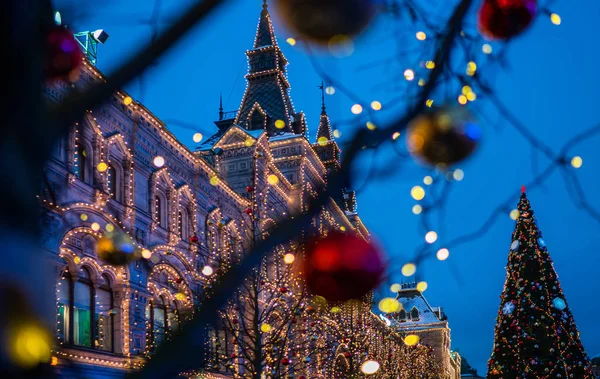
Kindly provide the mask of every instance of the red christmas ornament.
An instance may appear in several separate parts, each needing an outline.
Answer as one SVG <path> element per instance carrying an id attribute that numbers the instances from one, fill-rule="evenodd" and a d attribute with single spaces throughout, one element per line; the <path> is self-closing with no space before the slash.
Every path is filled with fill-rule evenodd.
<path id="1" fill-rule="evenodd" d="M 285 287 L 281 287 L 279 290 L 279 292 L 283 294 L 288 292 L 288 289 Z"/>
<path id="2" fill-rule="evenodd" d="M 177 284 L 179 284 L 183 282 L 183 279 L 179 277 L 180 278 L 178 278 L 175 280 Z"/>
<path id="3" fill-rule="evenodd" d="M 197 244 L 199 242 L 199 238 L 195 234 L 189 237 L 190 244 L 191 243 Z"/>
<path id="4" fill-rule="evenodd" d="M 349 358 L 353 355 L 349 352 L 345 352 L 344 355 L 346 358 Z"/>
<path id="5" fill-rule="evenodd" d="M 78 69 L 82 62 L 83 57 L 83 53 L 78 43 L 75 39 L 73 33 L 69 30 L 60 26 L 53 26 L 49 31 L 46 40 L 45 73 L 46 78 L 52 80 L 66 78 L 74 71 Z"/>
<path id="6" fill-rule="evenodd" d="M 385 269 L 382 255 L 378 246 L 372 242 L 367 241 L 356 235 L 347 233 L 331 232 L 328 236 L 322 239 L 312 241 L 307 247 L 302 270 L 308 289 L 313 293 L 324 297 L 330 301 L 345 301 L 362 297 L 378 285 Z"/>
<path id="7" fill-rule="evenodd" d="M 281 363 L 282 365 L 286 366 L 290 364 L 290 362 L 288 358 L 282 358 Z"/>
<path id="8" fill-rule="evenodd" d="M 252 214 L 252 209 L 250 208 L 246 208 L 245 213 L 248 215 Z"/>
<path id="9" fill-rule="evenodd" d="M 516 36 L 525 30 L 531 23 L 537 12 L 537 0 L 485 0 L 479 12 L 479 28 L 482 34 L 491 39 L 507 39 Z"/>
<path id="10" fill-rule="evenodd" d="M 250 193 L 254 191 L 254 187 L 250 186 L 247 186 L 246 189 L 247 192 Z"/>

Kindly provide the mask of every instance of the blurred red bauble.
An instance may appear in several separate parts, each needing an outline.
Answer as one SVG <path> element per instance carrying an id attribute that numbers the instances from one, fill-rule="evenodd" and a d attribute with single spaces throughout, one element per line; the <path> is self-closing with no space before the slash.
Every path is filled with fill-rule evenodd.
<path id="1" fill-rule="evenodd" d="M 280 293 L 287 293 L 288 291 L 289 290 L 285 287 L 281 287 L 279 290 Z"/>
<path id="2" fill-rule="evenodd" d="M 531 23 L 537 12 L 537 0 L 485 0 L 479 12 L 478 18 L 480 31 L 485 36 L 492 39 L 507 39 L 516 36 L 525 30 Z"/>
<path id="3" fill-rule="evenodd" d="M 245 211 L 246 214 L 248 215 L 252 214 L 252 210 L 251 208 L 247 208 Z"/>
<path id="4" fill-rule="evenodd" d="M 254 187 L 250 186 L 247 186 L 246 189 L 247 192 L 250 193 L 254 191 Z"/>
<path id="5" fill-rule="evenodd" d="M 288 358 L 282 358 L 281 363 L 282 365 L 286 366 L 290 364 L 290 362 Z"/>
<path id="6" fill-rule="evenodd" d="M 277 0 L 277 9 L 287 25 L 301 37 L 316 43 L 327 44 L 335 41 L 334 37 L 339 38 L 339 36 L 350 37 L 357 35 L 367 27 L 376 14 L 377 9 L 376 4 L 378 0 L 347 0 L 343 1 L 335 0 Z"/>
<path id="7" fill-rule="evenodd" d="M 48 32 L 46 39 L 45 74 L 46 78 L 51 80 L 68 78 L 70 74 L 77 70 L 82 63 L 83 53 L 78 43 L 75 39 L 73 34 L 70 30 L 60 26 L 52 26 Z"/>
<path id="8" fill-rule="evenodd" d="M 344 355 L 346 358 L 349 358 L 353 355 L 349 352 L 345 352 Z"/>
<path id="9" fill-rule="evenodd" d="M 378 285 L 385 270 L 382 254 L 378 246 L 354 234 L 335 232 L 331 232 L 327 237 L 313 241 L 307 245 L 302 271 L 308 288 L 312 293 L 322 296 L 329 301 L 345 301 L 362 297 Z"/>
<path id="10" fill-rule="evenodd" d="M 407 146 L 409 151 L 414 157 L 428 165 L 449 165 L 457 163 L 467 158 L 473 153 L 481 138 L 481 130 L 465 107 L 456 107 L 444 106 L 428 108 L 421 114 L 411 121 L 408 127 L 407 138 Z"/>
<path id="11" fill-rule="evenodd" d="M 189 241 L 192 243 L 197 244 L 199 242 L 199 238 L 195 234 L 191 236 L 190 235 Z"/>

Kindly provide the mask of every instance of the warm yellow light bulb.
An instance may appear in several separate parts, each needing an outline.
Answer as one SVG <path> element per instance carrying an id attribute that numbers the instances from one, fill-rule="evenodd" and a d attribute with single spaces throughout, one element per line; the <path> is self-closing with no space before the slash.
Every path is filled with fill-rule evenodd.
<path id="1" fill-rule="evenodd" d="M 378 305 L 380 311 L 384 312 L 385 313 L 393 313 L 397 312 L 401 310 L 401 305 L 399 301 L 394 298 L 390 297 L 381 300 Z"/>
<path id="2" fill-rule="evenodd" d="M 363 112 L 363 107 L 359 104 L 354 104 L 351 108 L 351 112 L 356 115 L 357 115 Z"/>
<path id="3" fill-rule="evenodd" d="M 366 375 L 370 375 L 374 374 L 379 370 L 380 366 L 380 365 L 377 361 L 371 360 L 366 360 L 361 366 L 361 372 Z"/>
<path id="4" fill-rule="evenodd" d="M 295 260 L 295 255 L 291 253 L 288 253 L 284 255 L 284 262 L 287 264 L 292 264 Z"/>
<path id="5" fill-rule="evenodd" d="M 419 336 L 414 334 L 408 334 L 404 339 L 404 343 L 408 346 L 413 346 L 419 343 Z"/>
<path id="6" fill-rule="evenodd" d="M 434 231 L 430 231 L 426 233 L 425 238 L 426 242 L 432 244 L 430 243 L 434 243 L 438 238 L 438 236 L 436 232 Z"/>
<path id="7" fill-rule="evenodd" d="M 442 261 L 446 260 L 449 256 L 449 250 L 446 248 L 442 248 L 440 249 L 439 249 L 436 255 L 438 260 Z"/>
<path id="8" fill-rule="evenodd" d="M 406 263 L 401 269 L 401 271 L 402 275 L 407 276 L 411 276 L 415 274 L 416 270 L 416 265 L 412 263 Z"/>
<path id="9" fill-rule="evenodd" d="M 144 259 L 150 259 L 152 255 L 152 253 L 151 251 L 147 249 L 143 249 L 141 253 L 141 254 Z"/>
<path id="10" fill-rule="evenodd" d="M 130 96 L 126 96 L 123 100 L 124 105 L 128 106 L 128 105 L 132 104 L 133 100 Z"/>
<path id="11" fill-rule="evenodd" d="M 459 104 L 464 105 L 466 104 L 468 100 L 466 96 L 461 94 L 458 98 L 458 100 Z"/>
<path id="12" fill-rule="evenodd" d="M 418 201 L 422 200 L 425 196 L 425 190 L 420 186 L 414 186 L 411 190 L 411 195 L 413 198 L 414 199 Z"/>
<path id="13" fill-rule="evenodd" d="M 99 231 L 100 229 L 100 224 L 96 222 L 95 222 L 91 224 L 91 229 L 94 231 Z"/>

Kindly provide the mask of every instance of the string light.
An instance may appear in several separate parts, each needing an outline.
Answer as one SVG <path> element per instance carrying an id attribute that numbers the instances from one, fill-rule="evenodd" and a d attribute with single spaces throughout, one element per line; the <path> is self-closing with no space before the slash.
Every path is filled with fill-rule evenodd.
<path id="1" fill-rule="evenodd" d="M 582 167 L 583 161 L 583 160 L 580 156 L 576 156 L 571 159 L 571 166 L 577 169 Z"/>
<path id="2" fill-rule="evenodd" d="M 354 104 L 351 108 L 351 112 L 356 115 L 357 115 L 363 112 L 363 107 L 359 104 Z"/>
<path id="3" fill-rule="evenodd" d="M 446 248 L 442 248 L 438 250 L 436 254 L 438 260 L 442 261 L 446 260 L 449 256 L 449 250 Z"/>
<path id="4" fill-rule="evenodd" d="M 418 201 L 422 200 L 425 196 L 425 190 L 420 186 L 413 186 L 411 190 L 411 194 L 412 198 Z"/>
<path id="5" fill-rule="evenodd" d="M 430 231 L 426 233 L 425 238 L 426 242 L 432 244 L 430 243 L 434 243 L 438 238 L 438 236 L 436 232 L 434 231 Z"/>
<path id="6" fill-rule="evenodd" d="M 407 277 L 410 276 L 414 275 L 416 271 L 416 265 L 412 263 L 407 263 L 405 264 L 404 264 L 401 270 L 402 275 L 407 276 Z"/>

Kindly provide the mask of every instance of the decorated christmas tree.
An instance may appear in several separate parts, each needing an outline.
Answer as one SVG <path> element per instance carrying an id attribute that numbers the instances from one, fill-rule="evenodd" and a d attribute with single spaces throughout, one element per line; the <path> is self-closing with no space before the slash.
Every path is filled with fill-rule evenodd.
<path id="1" fill-rule="evenodd" d="M 488 363 L 488 378 L 508 379 L 515 378 L 575 378 L 579 379 L 594 378 L 589 361 L 582 346 L 573 316 L 561 288 L 544 240 L 539 230 L 524 189 L 518 206 L 519 216 L 512 238 L 507 268 L 507 276 L 501 298 L 501 304 L 497 319 L 493 352 Z"/>

